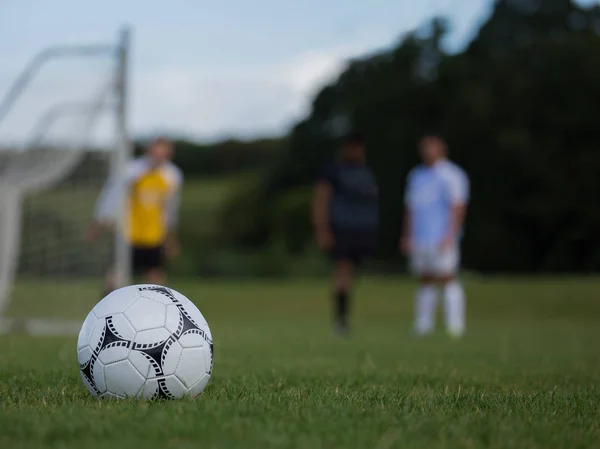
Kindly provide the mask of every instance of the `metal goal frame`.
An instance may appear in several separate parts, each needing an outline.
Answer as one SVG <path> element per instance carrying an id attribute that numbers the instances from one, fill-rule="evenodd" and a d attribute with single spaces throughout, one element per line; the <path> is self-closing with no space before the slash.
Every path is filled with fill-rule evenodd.
<path id="1" fill-rule="evenodd" d="M 0 100 L 0 126 L 16 102 L 44 65 L 51 61 L 69 58 L 90 58 L 111 55 L 116 59 L 116 71 L 108 84 L 95 102 L 84 104 L 59 104 L 44 113 L 34 128 L 36 134 L 60 117 L 69 114 L 87 112 L 91 128 L 93 115 L 109 107 L 116 118 L 117 146 L 111 157 L 111 174 L 119 179 L 125 179 L 126 167 L 132 155 L 128 124 L 129 65 L 131 41 L 131 30 L 126 26 L 120 30 L 118 41 L 112 44 L 53 46 L 43 49 L 31 60 Z M 77 153 L 82 153 L 90 131 L 84 128 L 80 134 L 77 148 L 72 157 L 65 159 L 60 166 L 53 167 L 52 172 L 40 170 L 18 177 L 10 176 L 10 161 L 7 169 L 0 173 L 0 333 L 6 333 L 18 329 L 34 334 L 51 334 L 72 333 L 80 323 L 52 322 L 40 320 L 29 320 L 20 324 L 3 317 L 11 301 L 11 291 L 15 280 L 19 257 L 19 247 L 21 235 L 21 212 L 23 198 L 29 193 L 50 187 L 67 175 L 79 161 Z M 126 218 L 125 207 L 125 183 L 119 183 L 123 190 L 116 219 L 114 272 L 119 286 L 130 284 L 130 252 L 125 237 Z M 108 96 L 117 100 L 108 104 L 105 100 Z M 32 139 L 32 145 L 36 142 L 35 134 Z"/>

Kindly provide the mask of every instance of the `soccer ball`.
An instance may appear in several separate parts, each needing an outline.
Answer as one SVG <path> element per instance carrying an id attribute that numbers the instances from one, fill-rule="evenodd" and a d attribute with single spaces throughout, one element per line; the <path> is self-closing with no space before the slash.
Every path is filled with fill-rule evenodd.
<path id="1" fill-rule="evenodd" d="M 201 312 L 187 297 L 171 289 L 155 285 L 133 285 L 112 292 L 99 302 L 86 317 L 79 335 L 77 349 L 81 377 L 86 387 L 93 396 L 119 398 L 131 397 L 144 399 L 194 397 L 204 390 L 212 373 L 213 357 L 213 344 L 209 327 Z"/>

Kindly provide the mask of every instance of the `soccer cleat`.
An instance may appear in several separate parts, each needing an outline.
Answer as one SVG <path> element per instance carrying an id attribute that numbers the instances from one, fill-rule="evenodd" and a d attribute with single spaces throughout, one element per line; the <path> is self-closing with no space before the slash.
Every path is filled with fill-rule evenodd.
<path id="1" fill-rule="evenodd" d="M 464 329 L 460 328 L 451 328 L 447 330 L 447 332 L 450 337 L 454 339 L 458 339 L 462 338 L 465 332 Z"/>
<path id="2" fill-rule="evenodd" d="M 334 325 L 334 333 L 338 336 L 342 337 L 346 337 L 349 333 L 349 327 L 347 323 L 345 321 L 341 320 L 337 320 Z"/>

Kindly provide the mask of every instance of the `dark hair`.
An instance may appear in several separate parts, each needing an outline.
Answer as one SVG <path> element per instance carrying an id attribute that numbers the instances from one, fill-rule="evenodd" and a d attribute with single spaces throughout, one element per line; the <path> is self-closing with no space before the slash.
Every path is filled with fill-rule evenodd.
<path id="1" fill-rule="evenodd" d="M 365 141 L 363 135 L 357 132 L 353 132 L 355 133 L 348 134 L 345 138 L 343 143 L 347 146 L 363 146 Z"/>
<path id="2" fill-rule="evenodd" d="M 436 130 L 426 130 L 422 135 L 423 138 L 433 138 L 438 139 L 442 141 L 445 141 L 443 134 Z"/>

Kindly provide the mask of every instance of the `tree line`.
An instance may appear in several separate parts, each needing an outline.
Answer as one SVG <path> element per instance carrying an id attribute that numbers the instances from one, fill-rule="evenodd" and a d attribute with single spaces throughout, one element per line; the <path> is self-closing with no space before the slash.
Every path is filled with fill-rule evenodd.
<path id="1" fill-rule="evenodd" d="M 417 162 L 416 142 L 423 133 L 433 130 L 446 136 L 452 159 L 464 167 L 471 177 L 472 196 L 464 242 L 464 265 L 479 271 L 539 272 L 556 271 L 580 272 L 600 269 L 600 183 L 597 179 L 600 168 L 600 6 L 584 8 L 569 0 L 516 1 L 500 0 L 471 43 L 459 54 L 448 54 L 442 47 L 448 28 L 442 19 L 433 19 L 426 34 L 420 30 L 405 36 L 395 48 L 351 61 L 337 80 L 323 88 L 314 99 L 310 115 L 295 126 L 286 141 L 285 158 L 279 158 L 265 177 L 239 191 L 222 213 L 220 229 L 226 241 L 239 248 L 260 248 L 275 240 L 283 242 L 290 253 L 302 253 L 312 239 L 308 211 L 311 182 L 321 166 L 334 157 L 341 135 L 350 130 L 359 131 L 366 137 L 368 163 L 372 166 L 380 183 L 382 220 L 380 258 L 394 258 L 401 220 L 404 177 Z"/>
<path id="2" fill-rule="evenodd" d="M 309 212 L 312 183 L 320 168 L 334 157 L 341 137 L 348 131 L 359 131 L 366 137 L 368 162 L 373 168 L 380 184 L 381 206 L 380 261 L 397 260 L 397 242 L 403 210 L 404 178 L 418 160 L 416 146 L 420 135 L 431 130 L 443 134 L 449 145 L 451 158 L 465 168 L 471 179 L 472 195 L 464 241 L 464 263 L 467 268 L 484 272 L 583 272 L 600 270 L 600 209 L 596 204 L 600 195 L 600 105 L 600 6 L 584 8 L 569 0 L 496 0 L 492 14 L 469 45 L 458 54 L 445 53 L 443 43 L 449 29 L 444 19 L 434 19 L 427 28 L 405 35 L 394 48 L 352 60 L 342 74 L 315 96 L 310 114 L 282 138 L 246 142 L 233 140 L 203 146 L 182 139 L 176 141 L 176 163 L 184 168 L 187 179 L 257 170 L 260 174 L 243 181 L 219 214 L 218 235 L 210 238 L 211 260 L 218 254 L 262 253 L 275 246 L 273 268 L 283 266 L 282 251 L 295 258 L 313 250 Z M 196 254 L 189 254 L 189 261 L 200 257 Z"/>
<path id="3" fill-rule="evenodd" d="M 184 167 L 186 176 L 191 178 L 205 176 L 225 175 L 243 171 L 257 169 L 271 166 L 283 155 L 287 142 L 285 137 L 279 138 L 268 138 L 246 141 L 231 139 L 211 144 L 200 144 L 184 139 L 174 139 L 175 150 L 174 162 L 180 167 Z M 135 143 L 135 154 L 142 154 L 147 144 L 140 140 Z"/>

